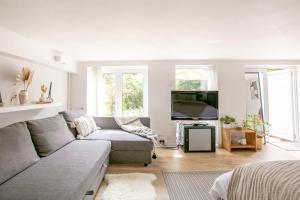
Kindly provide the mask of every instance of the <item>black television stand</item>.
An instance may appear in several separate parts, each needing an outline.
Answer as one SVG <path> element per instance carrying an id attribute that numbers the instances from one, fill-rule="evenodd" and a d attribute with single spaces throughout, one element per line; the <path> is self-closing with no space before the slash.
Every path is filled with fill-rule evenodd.
<path id="1" fill-rule="evenodd" d="M 215 144 L 216 142 L 215 130 L 215 126 L 206 125 L 202 125 L 196 124 L 198 125 L 192 124 L 182 124 L 181 126 L 181 130 L 180 130 L 183 134 L 183 138 L 184 142 L 183 143 L 183 148 L 184 152 L 215 152 L 216 148 Z"/>
<path id="2" fill-rule="evenodd" d="M 198 123 L 193 123 L 192 126 L 208 126 L 208 123 L 202 122 Z"/>

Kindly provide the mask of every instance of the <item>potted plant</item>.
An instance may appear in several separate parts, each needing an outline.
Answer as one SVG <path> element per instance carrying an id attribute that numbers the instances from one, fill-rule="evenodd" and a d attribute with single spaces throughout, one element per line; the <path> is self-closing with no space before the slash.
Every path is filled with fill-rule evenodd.
<path id="1" fill-rule="evenodd" d="M 26 67 L 23 67 L 21 71 L 17 76 L 16 81 L 17 81 L 16 84 L 21 83 L 23 87 L 23 88 L 19 93 L 19 100 L 21 105 L 22 105 L 28 102 L 28 89 L 32 82 L 34 71 L 33 71 Z"/>
<path id="2" fill-rule="evenodd" d="M 236 121 L 235 118 L 227 115 L 224 115 L 226 116 L 220 118 L 220 120 L 223 126 L 223 128 L 232 128 L 232 124 Z"/>
<path id="3" fill-rule="evenodd" d="M 269 128 L 271 125 L 267 122 L 263 121 L 262 118 L 258 115 L 252 114 L 248 114 L 247 117 L 246 121 L 243 122 L 243 127 L 246 128 L 251 129 L 256 131 L 257 135 L 257 149 L 262 149 L 263 139 L 266 135 L 267 137 L 269 132 Z"/>

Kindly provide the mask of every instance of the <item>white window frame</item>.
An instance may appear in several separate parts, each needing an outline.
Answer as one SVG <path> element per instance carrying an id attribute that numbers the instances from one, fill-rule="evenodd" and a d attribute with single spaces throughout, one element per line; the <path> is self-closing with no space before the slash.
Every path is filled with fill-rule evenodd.
<path id="1" fill-rule="evenodd" d="M 211 79 L 208 79 L 207 84 L 207 90 L 217 90 L 217 75 L 216 71 L 215 66 L 211 65 L 175 65 L 175 90 L 176 88 L 176 80 L 177 82 L 176 75 L 176 69 L 199 69 L 207 71 L 210 73 L 211 73 Z"/>
<path id="2" fill-rule="evenodd" d="M 99 67 L 97 72 L 98 76 L 97 81 L 98 79 L 97 101 L 97 114 L 101 116 L 104 116 L 103 109 L 102 107 L 101 109 L 102 103 L 99 102 L 102 100 L 102 91 L 104 91 L 103 84 L 104 86 L 103 78 L 103 74 L 109 73 L 117 75 L 116 76 L 116 114 L 117 116 L 122 115 L 122 100 L 123 84 L 123 80 L 122 75 L 125 74 L 132 73 L 136 73 L 143 74 L 143 82 L 144 86 L 143 91 L 143 112 L 142 116 L 148 117 L 148 66 L 144 65 L 139 65 L 137 66 L 107 66 Z"/>

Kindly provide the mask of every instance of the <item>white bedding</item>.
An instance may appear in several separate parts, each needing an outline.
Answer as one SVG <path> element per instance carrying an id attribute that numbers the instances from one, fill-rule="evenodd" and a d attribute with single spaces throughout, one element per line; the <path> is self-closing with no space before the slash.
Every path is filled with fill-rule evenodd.
<path id="1" fill-rule="evenodd" d="M 231 172 L 227 172 L 219 176 L 215 181 L 209 192 L 213 200 L 227 200 L 227 192 L 229 184 L 233 171 L 229 171 Z"/>

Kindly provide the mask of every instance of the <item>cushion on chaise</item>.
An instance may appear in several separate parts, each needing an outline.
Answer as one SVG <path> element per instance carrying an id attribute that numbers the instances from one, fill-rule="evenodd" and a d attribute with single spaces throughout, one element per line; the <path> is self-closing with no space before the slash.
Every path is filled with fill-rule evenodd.
<path id="1" fill-rule="evenodd" d="M 105 129 L 103 129 L 95 131 L 83 139 L 88 140 L 104 140 L 111 141 L 112 150 L 122 150 L 127 151 L 125 150 L 132 151 L 149 151 L 153 150 L 153 143 L 151 140 L 126 132 L 127 131 L 109 129 L 103 130 Z"/>

